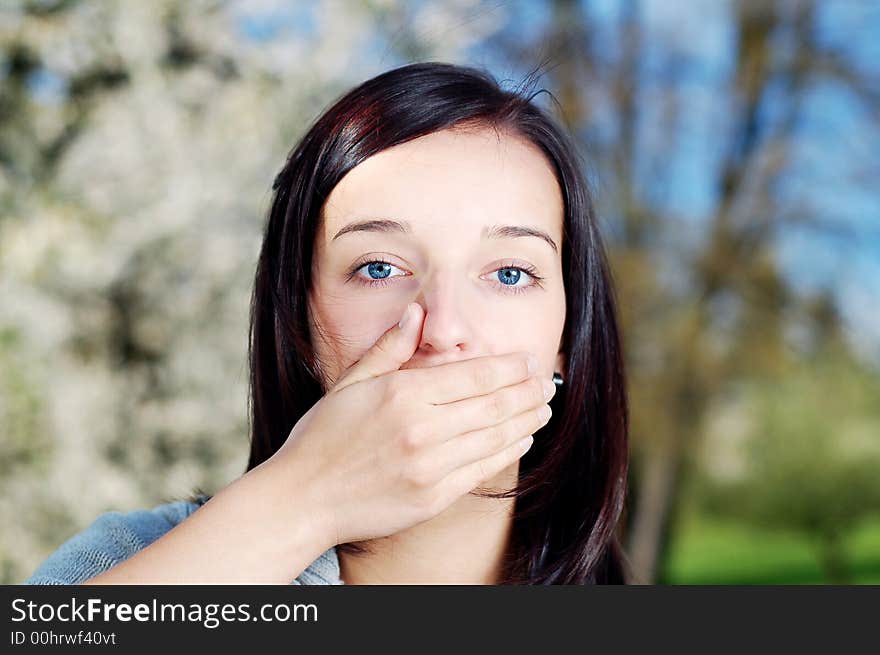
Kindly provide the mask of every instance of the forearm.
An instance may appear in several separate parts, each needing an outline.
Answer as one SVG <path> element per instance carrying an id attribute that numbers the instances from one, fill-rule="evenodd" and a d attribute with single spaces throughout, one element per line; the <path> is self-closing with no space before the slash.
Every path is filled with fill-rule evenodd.
<path id="1" fill-rule="evenodd" d="M 256 468 L 224 488 L 190 516 L 154 542 L 123 562 L 83 583 L 90 584 L 286 584 L 295 578 L 326 550 L 332 546 L 320 521 L 320 514 L 304 494 L 293 495 L 286 491 L 291 485 L 280 484 L 274 476 L 292 473 L 265 466 Z"/>

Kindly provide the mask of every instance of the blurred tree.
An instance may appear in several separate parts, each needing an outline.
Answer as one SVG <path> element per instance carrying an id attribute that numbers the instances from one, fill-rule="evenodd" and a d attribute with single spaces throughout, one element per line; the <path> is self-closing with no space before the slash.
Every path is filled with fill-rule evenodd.
<path id="1" fill-rule="evenodd" d="M 790 2 L 662 3 L 576 1 L 413 3 L 396 0 L 347 4 L 341 17 L 339 3 L 252 3 L 212 0 L 103 3 L 80 0 L 17 0 L 0 9 L 0 407 L 4 493 L 0 499 L 0 582 L 15 582 L 76 526 L 82 526 L 100 510 L 135 507 L 200 486 L 210 490 L 242 471 L 246 429 L 245 361 L 247 301 L 270 181 L 302 129 L 337 92 L 378 71 L 417 58 L 511 66 L 516 74 L 549 64 L 546 87 L 554 89 L 597 187 L 600 220 L 610 243 L 624 326 L 631 387 L 633 454 L 630 499 L 621 528 L 639 580 L 663 580 L 663 565 L 686 481 L 732 387 L 782 379 L 790 371 L 803 382 L 827 369 L 807 357 L 842 331 L 834 298 L 804 304 L 782 270 L 779 252 L 794 226 L 813 225 L 845 246 L 852 239 L 829 214 L 827 197 L 842 193 L 837 178 L 852 177 L 850 189 L 876 195 L 877 156 L 850 157 L 876 128 L 880 88 L 872 57 L 853 57 L 822 37 L 819 16 L 847 11 L 839 3 Z M 817 91 L 864 107 L 857 138 L 840 139 L 832 176 L 805 179 L 797 173 L 814 116 L 806 108 Z M 796 436 L 798 423 L 763 408 L 757 432 Z M 835 372 L 843 381 L 862 374 L 844 365 Z M 796 407 L 794 386 L 784 402 Z"/>
<path id="2" fill-rule="evenodd" d="M 829 583 L 842 584 L 850 582 L 843 543 L 848 533 L 864 519 L 880 515 L 880 432 L 880 381 L 876 373 L 854 359 L 840 336 L 819 335 L 818 348 L 810 357 L 793 363 L 777 375 L 744 384 L 735 394 L 735 412 L 740 416 L 738 464 L 726 473 L 701 475 L 695 487 L 702 509 L 717 516 L 737 519 L 763 528 L 796 531 L 807 535 L 816 543 L 819 562 Z M 711 459 L 721 440 L 731 438 L 722 432 L 704 444 L 704 457 Z M 825 296 L 816 301 L 825 317 L 818 330 L 828 329 L 827 309 L 834 303 Z"/>
<path id="3" fill-rule="evenodd" d="M 621 527 L 637 581 L 664 581 L 663 564 L 675 526 L 684 483 L 696 465 L 695 454 L 714 417 L 712 408 L 728 387 L 741 381 L 774 379 L 801 355 L 788 332 L 828 318 L 804 309 L 778 264 L 779 243 L 789 227 L 809 225 L 838 237 L 839 226 L 809 203 L 786 204 L 782 190 L 794 175 L 797 131 L 806 122 L 804 105 L 813 87 L 829 79 L 844 87 L 876 117 L 879 106 L 875 74 L 820 43 L 814 2 L 730 2 L 731 46 L 719 65 L 688 54 L 687 30 L 659 32 L 639 0 L 623 0 L 610 9 L 591 11 L 590 3 L 556 0 L 542 41 L 564 120 L 582 139 L 599 184 L 600 215 L 608 230 L 624 325 L 630 377 L 633 445 L 629 500 Z M 673 194 L 688 192 L 679 172 L 695 161 L 693 139 L 694 105 L 707 106 L 706 94 L 710 94 L 717 116 L 700 170 L 714 201 L 696 217 L 685 213 Z M 511 39 L 498 42 L 523 67 L 534 58 L 534 44 Z M 693 5 L 687 20 L 698 22 Z"/>
<path id="4" fill-rule="evenodd" d="M 132 509 L 187 495 L 197 486 L 212 492 L 242 473 L 247 460 L 247 309 L 264 218 L 273 178 L 301 133 L 333 98 L 353 85 L 410 57 L 459 61 L 464 50 L 494 28 L 498 15 L 467 3 L 352 2 L 252 3 L 235 0 L 208 0 L 111 3 L 88 0 L 9 0 L 0 6 L 0 423 L 0 583 L 20 583 L 44 556 L 102 511 Z"/>

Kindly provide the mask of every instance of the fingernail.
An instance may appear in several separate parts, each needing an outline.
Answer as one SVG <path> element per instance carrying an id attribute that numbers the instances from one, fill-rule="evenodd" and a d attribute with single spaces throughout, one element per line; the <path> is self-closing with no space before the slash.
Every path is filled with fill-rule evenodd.
<path id="1" fill-rule="evenodd" d="M 542 382 L 544 393 L 544 399 L 549 400 L 554 394 L 556 389 L 556 385 L 552 381 L 544 379 L 543 378 Z"/>
<path id="2" fill-rule="evenodd" d="M 530 353 L 527 358 L 527 366 L 529 375 L 534 375 L 538 368 L 538 362 L 537 358 L 534 354 Z"/>
<path id="3" fill-rule="evenodd" d="M 410 308 L 411 308 L 412 303 L 409 303 L 406 307 L 402 317 L 398 324 L 400 329 L 404 329 L 411 319 L 412 312 Z"/>

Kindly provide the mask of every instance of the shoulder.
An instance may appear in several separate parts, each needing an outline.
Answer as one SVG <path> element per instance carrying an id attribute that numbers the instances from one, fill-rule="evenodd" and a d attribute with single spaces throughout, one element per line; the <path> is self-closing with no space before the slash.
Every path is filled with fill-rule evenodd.
<path id="1" fill-rule="evenodd" d="M 190 515 L 203 503 L 206 497 L 202 496 L 189 500 L 180 500 L 163 503 L 150 509 L 140 509 L 126 512 L 112 511 L 101 514 L 90 525 L 61 544 L 37 569 L 24 583 L 35 585 L 55 585 L 78 584 L 118 564 L 156 540 Z"/>

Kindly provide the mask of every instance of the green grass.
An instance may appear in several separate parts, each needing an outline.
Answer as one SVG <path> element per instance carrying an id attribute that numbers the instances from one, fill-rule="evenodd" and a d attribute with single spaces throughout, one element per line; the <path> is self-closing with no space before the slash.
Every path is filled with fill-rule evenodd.
<path id="1" fill-rule="evenodd" d="M 672 544 L 667 570 L 667 581 L 672 584 L 820 584 L 826 583 L 819 565 L 816 549 L 808 537 L 795 534 L 767 531 L 732 522 L 691 515 L 684 519 Z M 855 584 L 880 584 L 880 518 L 864 523 L 847 537 L 845 543 L 851 582 Z"/>

